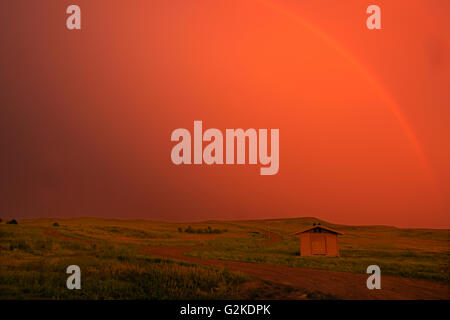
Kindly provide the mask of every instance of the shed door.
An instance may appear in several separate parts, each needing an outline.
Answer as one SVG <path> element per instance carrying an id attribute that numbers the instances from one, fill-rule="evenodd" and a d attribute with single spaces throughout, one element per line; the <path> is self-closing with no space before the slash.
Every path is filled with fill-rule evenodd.
<path id="1" fill-rule="evenodd" d="M 311 250 L 313 255 L 325 255 L 326 253 L 326 239 L 325 235 L 317 234 L 311 234 Z"/>

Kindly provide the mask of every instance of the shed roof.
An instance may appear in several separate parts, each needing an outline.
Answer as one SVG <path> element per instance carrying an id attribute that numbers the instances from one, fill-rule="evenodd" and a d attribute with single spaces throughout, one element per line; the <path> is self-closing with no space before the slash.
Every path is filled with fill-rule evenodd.
<path id="1" fill-rule="evenodd" d="M 316 225 L 312 226 L 302 230 L 295 233 L 293 234 L 295 235 L 307 232 L 312 230 L 318 228 L 329 231 L 329 232 L 334 233 L 338 235 L 342 235 L 344 234 L 340 232 L 325 226 L 321 225 Z"/>

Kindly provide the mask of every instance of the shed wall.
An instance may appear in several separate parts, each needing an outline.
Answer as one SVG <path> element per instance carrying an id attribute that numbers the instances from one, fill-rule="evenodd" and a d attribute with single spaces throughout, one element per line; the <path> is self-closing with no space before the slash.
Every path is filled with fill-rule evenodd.
<path id="1" fill-rule="evenodd" d="M 326 242 L 326 249 L 325 256 L 339 256 L 339 252 L 338 239 L 336 234 L 330 233 L 321 233 L 321 236 L 325 236 Z M 306 232 L 305 233 L 301 233 L 299 237 L 300 241 L 300 256 L 311 256 L 313 255 L 312 251 L 312 247 L 311 236 L 314 233 Z"/>
<path id="2" fill-rule="evenodd" d="M 311 250 L 310 233 L 301 233 L 299 239 L 300 237 L 300 255 L 303 256 L 310 256 L 311 254 Z"/>

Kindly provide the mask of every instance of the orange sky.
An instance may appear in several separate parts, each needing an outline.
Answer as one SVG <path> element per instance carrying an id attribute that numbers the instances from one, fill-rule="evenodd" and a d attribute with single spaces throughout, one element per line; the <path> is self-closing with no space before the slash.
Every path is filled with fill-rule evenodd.
<path id="1" fill-rule="evenodd" d="M 449 228 L 450 224 L 450 159 L 449 28 L 445 15 L 450 9 L 449 1 L 333 1 L 257 0 L 235 1 L 133 1 L 132 5 L 122 1 L 30 1 L 19 0 L 0 3 L 2 49 L 1 53 L 0 170 L 1 216 L 18 218 L 90 216 L 166 220 L 241 219 L 313 216 L 337 223 Z M 170 133 L 177 128 L 193 129 L 193 120 L 202 120 L 204 128 L 280 128 L 280 170 L 276 176 L 260 176 L 258 166 L 174 166 L 170 159 Z M 74 2 L 82 8 L 82 31 L 65 30 L 65 8 Z M 365 26 L 365 8 L 374 2 L 382 9 L 382 30 L 370 31 Z"/>

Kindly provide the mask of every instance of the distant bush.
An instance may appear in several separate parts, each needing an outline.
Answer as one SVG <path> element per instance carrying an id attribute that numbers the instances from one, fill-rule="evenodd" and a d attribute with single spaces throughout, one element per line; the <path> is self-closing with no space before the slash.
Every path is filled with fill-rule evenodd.
<path id="1" fill-rule="evenodd" d="M 2 220 L 0 217 L 0 222 L 1 224 Z"/>
<path id="2" fill-rule="evenodd" d="M 142 239 L 146 239 L 167 238 L 171 238 L 174 236 L 171 234 L 162 232 L 154 230 L 150 231 L 139 229 L 130 228 L 117 226 L 98 226 L 93 228 L 97 229 L 102 230 L 112 234 L 118 234 L 122 236 L 133 238 Z"/>
<path id="3" fill-rule="evenodd" d="M 178 232 L 182 233 L 183 231 L 181 227 L 178 227 Z"/>
<path id="4" fill-rule="evenodd" d="M 183 231 L 186 233 L 208 234 L 220 234 L 229 230 L 225 229 L 213 229 L 209 226 L 206 228 L 201 228 L 195 229 L 191 227 L 193 226 L 189 226 Z M 180 227 L 179 229 L 181 229 Z"/>
<path id="5" fill-rule="evenodd" d="M 14 219 L 11 220 L 5 223 L 8 224 L 13 224 L 17 225 L 19 223 Z"/>
<path id="6" fill-rule="evenodd" d="M 59 223 L 58 222 L 54 222 L 56 223 L 53 223 L 54 228 L 55 227 L 59 227 Z"/>
<path id="7" fill-rule="evenodd" d="M 17 240 L 11 241 L 10 245 L 9 250 L 12 251 L 15 249 L 16 249 L 29 252 L 31 249 L 30 245 L 24 240 L 20 239 L 21 240 Z"/>

